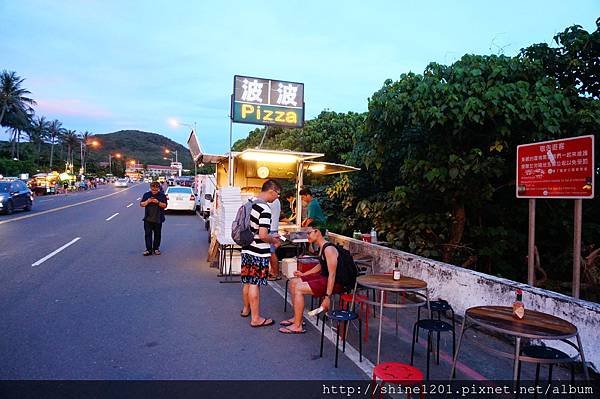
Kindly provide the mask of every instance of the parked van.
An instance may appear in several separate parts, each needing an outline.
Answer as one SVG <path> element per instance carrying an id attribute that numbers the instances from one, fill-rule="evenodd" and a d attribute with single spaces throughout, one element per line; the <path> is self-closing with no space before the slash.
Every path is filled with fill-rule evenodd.
<path id="1" fill-rule="evenodd" d="M 208 219 L 210 213 L 215 196 L 216 186 L 216 177 L 213 173 L 209 175 L 197 175 L 195 181 L 195 190 L 197 194 L 196 197 L 197 202 L 196 206 L 198 211 L 203 218 Z"/>

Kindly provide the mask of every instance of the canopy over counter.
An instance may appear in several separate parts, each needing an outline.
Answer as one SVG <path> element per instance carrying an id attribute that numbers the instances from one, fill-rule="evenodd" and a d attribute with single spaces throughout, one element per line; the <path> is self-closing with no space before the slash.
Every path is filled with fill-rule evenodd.
<path id="1" fill-rule="evenodd" d="M 321 153 L 314 153 L 282 150 L 247 149 L 241 152 L 233 152 L 223 155 L 207 154 L 203 152 L 193 132 L 188 140 L 190 152 L 196 164 L 216 164 L 217 189 L 228 186 L 235 186 L 240 187 L 242 193 L 257 193 L 266 179 L 286 179 L 295 181 L 296 189 L 296 198 L 299 198 L 299 192 L 303 185 L 303 174 L 307 170 L 315 174 L 329 175 L 357 171 L 361 168 L 326 162 L 320 162 L 314 160 L 325 155 Z M 296 226 L 300 226 L 301 201 L 296 201 Z"/>

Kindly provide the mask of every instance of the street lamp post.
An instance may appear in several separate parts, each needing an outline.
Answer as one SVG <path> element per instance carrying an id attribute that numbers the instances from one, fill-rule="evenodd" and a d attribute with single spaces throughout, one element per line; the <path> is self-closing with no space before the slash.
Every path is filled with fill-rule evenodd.
<path id="1" fill-rule="evenodd" d="M 178 176 L 181 176 L 181 166 L 179 162 L 178 161 L 177 154 L 177 150 L 172 151 L 168 149 L 165 149 L 165 154 L 171 154 L 173 151 L 175 154 L 175 161 L 178 173 Z M 163 158 L 166 159 L 170 159 L 171 161 L 171 168 L 173 165 L 173 158 Z"/>
<path id="2" fill-rule="evenodd" d="M 171 118 L 170 124 L 175 127 L 182 126 L 186 126 L 192 129 L 192 131 L 195 136 L 196 132 L 196 123 L 195 121 L 193 125 L 177 121 L 178 120 L 172 119 Z M 196 174 L 196 163 L 193 159 L 195 170 L 195 176 Z M 178 168 L 179 176 L 181 176 L 181 170 L 182 169 Z M 176 163 L 177 161 L 177 151 L 175 151 L 176 159 Z"/>
<path id="3" fill-rule="evenodd" d="M 112 161 L 113 155 L 109 153 L 109 171 L 111 175 L 112 173 Z M 115 158 L 119 159 L 121 156 L 121 154 L 120 153 L 116 153 L 114 157 Z"/>
<path id="4" fill-rule="evenodd" d="M 81 170 L 81 174 L 85 174 L 86 166 L 86 162 L 87 154 L 85 154 L 84 149 L 84 147 L 87 151 L 87 148 L 88 144 L 96 148 L 99 144 L 99 142 L 95 140 L 85 142 L 82 140 L 80 140 L 80 150 Z M 109 162 L 110 164 L 110 159 Z"/>
<path id="5" fill-rule="evenodd" d="M 169 154 L 173 152 L 175 153 L 175 162 L 178 162 L 178 157 L 177 159 L 178 151 L 176 150 L 172 151 L 168 149 L 165 149 L 165 153 L 168 154 Z"/>
<path id="6" fill-rule="evenodd" d="M 83 149 L 84 145 L 83 140 L 80 140 L 80 157 L 81 165 L 80 169 L 81 175 L 84 175 L 84 160 Z"/>

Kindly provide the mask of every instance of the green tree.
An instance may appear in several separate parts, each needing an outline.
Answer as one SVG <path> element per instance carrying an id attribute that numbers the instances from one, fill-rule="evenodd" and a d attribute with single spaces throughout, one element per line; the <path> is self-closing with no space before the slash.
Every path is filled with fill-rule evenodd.
<path id="1" fill-rule="evenodd" d="M 548 75 L 554 77 L 561 88 L 571 94 L 575 94 L 600 100 L 600 63 L 597 58 L 600 53 L 600 17 L 596 21 L 596 31 L 589 33 L 578 24 L 567 28 L 562 32 L 554 36 L 554 40 L 558 47 L 551 47 L 545 43 L 535 44 L 521 50 L 521 56 L 541 62 Z"/>
<path id="2" fill-rule="evenodd" d="M 13 121 L 27 119 L 27 114 L 33 114 L 33 110 L 32 106 L 37 103 L 26 95 L 32 94 L 21 86 L 25 79 L 18 77 L 15 72 L 9 72 L 4 69 L 0 75 L 0 126 L 11 127 L 13 125 L 7 123 L 4 118 L 7 113 L 16 115 Z"/>
<path id="3" fill-rule="evenodd" d="M 373 221 L 378 229 L 386 231 L 388 239 L 401 247 L 427 256 L 438 257 L 448 262 L 468 264 L 476 259 L 489 264 L 492 258 L 510 247 L 521 234 L 511 224 L 513 220 L 502 209 L 515 209 L 514 180 L 515 149 L 518 144 L 563 136 L 572 108 L 569 101 L 539 64 L 525 59 L 497 56 L 481 56 L 467 55 L 449 67 L 431 63 L 422 74 L 403 74 L 398 82 L 387 81 L 370 99 L 366 128 L 358 135 L 353 157 L 355 161 L 363 160 L 367 176 L 350 176 L 351 181 L 355 179 L 361 184 L 344 192 L 352 191 L 358 200 L 356 208 L 360 216 Z"/>
<path id="4" fill-rule="evenodd" d="M 78 135 L 75 130 L 66 130 L 63 134 L 62 139 L 63 143 L 67 146 L 67 161 L 73 168 L 74 162 L 74 151 L 80 144 L 80 140 Z"/>
<path id="5" fill-rule="evenodd" d="M 35 162 L 38 167 L 40 165 L 41 151 L 41 146 L 44 141 L 48 137 L 48 133 L 50 125 L 50 122 L 46 120 L 44 116 L 33 118 L 32 122 L 26 133 L 27 133 L 29 140 L 36 148 L 36 153 Z"/>
<path id="6" fill-rule="evenodd" d="M 87 171 L 86 165 L 87 157 L 87 149 L 88 145 L 91 145 L 91 139 L 93 135 L 88 131 L 85 131 L 79 135 L 80 145 L 80 158 L 81 168 L 85 171 Z"/>
<path id="7" fill-rule="evenodd" d="M 266 134 L 262 148 L 268 149 L 287 150 L 324 153 L 324 160 L 331 162 L 344 162 L 352 150 L 354 132 L 363 126 L 365 115 L 353 112 L 345 113 L 338 113 L 331 111 L 323 111 L 314 119 L 306 121 L 305 126 L 299 129 L 293 129 L 278 127 L 259 128 L 249 133 L 247 138 L 236 141 L 233 147 L 234 151 L 240 151 L 245 149 L 258 147 L 266 129 Z"/>
<path id="8" fill-rule="evenodd" d="M 49 169 L 52 171 L 53 166 L 54 146 L 57 140 L 63 133 L 65 129 L 62 128 L 62 123 L 56 119 L 51 121 L 48 128 L 48 134 L 47 136 L 50 141 L 51 148 L 50 151 Z"/>

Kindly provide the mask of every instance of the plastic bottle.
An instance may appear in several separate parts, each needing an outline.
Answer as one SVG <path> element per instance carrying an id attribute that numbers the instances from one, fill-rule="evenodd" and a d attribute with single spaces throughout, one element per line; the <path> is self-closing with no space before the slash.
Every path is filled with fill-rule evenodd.
<path id="1" fill-rule="evenodd" d="M 393 280 L 397 281 L 401 279 L 401 275 L 398 262 L 398 259 L 395 259 L 395 266 L 393 272 Z"/>
<path id="2" fill-rule="evenodd" d="M 371 237 L 371 242 L 373 243 L 377 243 L 377 233 L 374 227 L 373 226 L 370 233 Z"/>
<path id="3" fill-rule="evenodd" d="M 323 312 L 324 308 L 321 306 L 319 307 L 314 309 L 308 312 L 308 315 L 313 316 L 317 315 L 322 312 Z"/>
<path id="4" fill-rule="evenodd" d="M 517 318 L 518 319 L 523 319 L 524 315 L 524 311 L 525 311 L 523 302 L 522 301 L 522 291 L 521 289 L 517 289 L 516 294 L 516 300 L 513 304 L 513 317 Z"/>

